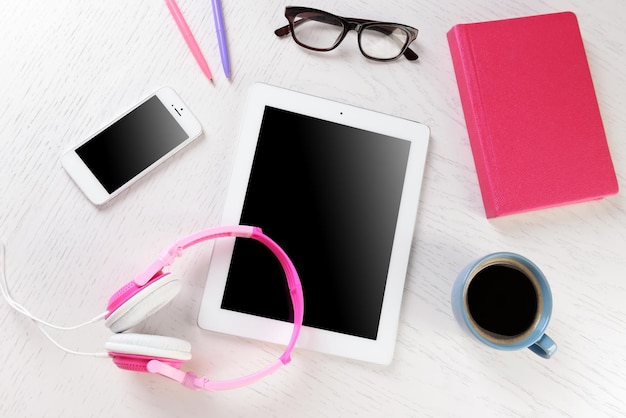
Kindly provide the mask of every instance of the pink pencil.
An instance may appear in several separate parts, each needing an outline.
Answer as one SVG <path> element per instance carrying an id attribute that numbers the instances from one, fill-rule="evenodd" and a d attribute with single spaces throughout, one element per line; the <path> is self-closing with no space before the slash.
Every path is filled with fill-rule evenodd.
<path id="1" fill-rule="evenodd" d="M 166 0 L 167 5 L 174 19 L 188 46 L 200 67 L 209 80 L 212 80 L 212 74 L 208 65 L 193 35 L 178 6 L 174 0 Z"/>

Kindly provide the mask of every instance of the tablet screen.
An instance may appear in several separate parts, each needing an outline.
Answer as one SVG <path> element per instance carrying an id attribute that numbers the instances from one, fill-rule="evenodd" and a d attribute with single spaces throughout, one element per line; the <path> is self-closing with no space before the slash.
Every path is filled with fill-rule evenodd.
<path id="1" fill-rule="evenodd" d="M 304 325 L 370 339 L 377 338 L 384 294 L 411 142 L 267 106 L 264 113 L 242 211 L 240 223 L 259 226 L 286 250 L 299 273 L 305 297 Z M 291 308 L 282 270 L 274 256 L 260 244 L 252 240 L 237 239 L 220 308 L 285 321 L 290 321 Z"/>

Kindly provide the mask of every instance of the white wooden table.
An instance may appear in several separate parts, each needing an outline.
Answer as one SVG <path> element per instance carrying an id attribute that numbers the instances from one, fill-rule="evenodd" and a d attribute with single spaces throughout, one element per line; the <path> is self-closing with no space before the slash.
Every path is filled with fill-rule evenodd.
<path id="1" fill-rule="evenodd" d="M 151 262 L 162 248 L 184 234 L 219 223 L 241 124 L 241 113 L 249 85 L 260 81 L 423 122 L 433 129 L 393 363 L 386 368 L 297 349 L 292 364 L 249 388 L 219 393 L 196 393 L 157 376 L 120 371 L 109 360 L 70 356 L 54 348 L 30 322 L 0 303 L 0 417 L 253 416 L 449 416 L 592 417 L 626 415 L 626 302 L 626 196 L 622 194 L 603 200 L 489 220 L 485 219 L 445 34 L 453 24 L 568 10 L 577 13 L 619 182 L 626 185 L 626 86 L 625 1 L 562 0 L 505 2 L 499 0 L 329 1 L 299 3 L 342 15 L 403 22 L 421 29 L 414 46 L 421 60 L 376 64 L 362 58 L 352 33 L 335 53 L 314 54 L 272 34 L 274 29 L 286 23 L 283 13 L 287 2 L 223 0 L 233 73 L 229 82 L 222 73 L 209 0 L 180 0 L 180 5 L 214 73 L 214 83 L 207 82 L 189 52 L 163 1 L 20 0 L 0 3 L 0 238 L 7 244 L 7 273 L 14 296 L 38 315 L 60 324 L 78 323 L 102 312 L 111 293 Z M 175 88 L 202 121 L 203 137 L 103 209 L 92 206 L 70 180 L 58 162 L 62 151 L 153 90 L 166 84 Z M 512 353 L 490 350 L 464 335 L 452 317 L 449 293 L 457 272 L 474 257 L 498 250 L 516 251 L 534 260 L 550 279 L 555 302 L 549 333 L 560 347 L 553 360 L 542 360 L 527 350 Z M 218 379 L 246 373 L 279 355 L 281 347 L 200 330 L 195 324 L 211 246 L 191 250 L 175 267 L 184 280 L 184 289 L 173 303 L 140 327 L 142 332 L 176 336 L 192 342 L 194 358 L 188 367 Z M 76 350 L 100 351 L 110 332 L 100 324 L 78 331 L 53 335 Z"/>

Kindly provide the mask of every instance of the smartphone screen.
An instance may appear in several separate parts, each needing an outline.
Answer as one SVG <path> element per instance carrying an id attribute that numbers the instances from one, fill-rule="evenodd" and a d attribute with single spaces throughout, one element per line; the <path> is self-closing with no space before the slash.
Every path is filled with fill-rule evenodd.
<path id="1" fill-rule="evenodd" d="M 79 187 L 92 202 L 97 205 L 104 203 L 133 183 L 200 135 L 202 131 L 201 124 L 186 107 L 178 95 L 171 88 L 165 87 L 145 99 L 92 136 L 85 140 L 63 155 L 62 164 Z"/>
<path id="2" fill-rule="evenodd" d="M 102 185 L 108 193 L 112 193 L 129 181 L 187 139 L 188 135 L 156 96 L 151 98 L 87 142 L 77 148 L 76 152 L 81 159 Z"/>

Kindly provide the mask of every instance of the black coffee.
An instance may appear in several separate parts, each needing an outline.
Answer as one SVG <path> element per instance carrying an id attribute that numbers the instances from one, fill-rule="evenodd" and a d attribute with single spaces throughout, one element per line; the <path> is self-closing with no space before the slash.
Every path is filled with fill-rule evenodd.
<path id="1" fill-rule="evenodd" d="M 475 322 L 486 331 L 508 337 L 520 335 L 530 328 L 535 320 L 538 309 L 538 295 L 532 281 L 521 271 L 513 267 L 504 265 L 492 265 L 486 267 L 477 273 L 470 283 L 467 292 L 467 298 L 469 311 Z"/>

